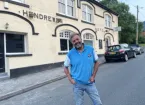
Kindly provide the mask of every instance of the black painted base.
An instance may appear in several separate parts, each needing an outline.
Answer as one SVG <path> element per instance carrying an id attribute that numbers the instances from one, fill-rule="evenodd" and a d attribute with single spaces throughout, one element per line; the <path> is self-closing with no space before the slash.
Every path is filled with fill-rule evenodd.
<path id="1" fill-rule="evenodd" d="M 103 57 L 105 55 L 103 54 L 98 54 L 98 57 Z"/>
<path id="2" fill-rule="evenodd" d="M 14 78 L 25 75 L 39 72 L 47 70 L 50 70 L 55 68 L 62 67 L 63 66 L 63 62 L 59 62 L 57 63 L 49 64 L 34 66 L 21 68 L 13 69 L 10 70 L 10 78 Z M 100 54 L 97 56 L 101 57 L 105 55 L 104 54 Z"/>
<path id="3" fill-rule="evenodd" d="M 49 64 L 34 66 L 21 68 L 13 69 L 10 70 L 10 78 L 14 78 L 25 75 L 39 72 L 52 69 L 59 67 L 62 67 L 63 66 L 63 62 L 59 62 L 57 63 Z"/>

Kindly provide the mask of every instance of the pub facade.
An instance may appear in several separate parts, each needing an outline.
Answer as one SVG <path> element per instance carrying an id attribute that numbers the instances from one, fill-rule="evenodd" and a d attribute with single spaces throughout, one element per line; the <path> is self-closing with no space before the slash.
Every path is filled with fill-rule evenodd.
<path id="1" fill-rule="evenodd" d="M 14 77 L 29 73 L 40 71 L 57 67 L 62 66 L 64 60 L 69 50 L 73 47 L 69 40 L 69 36 L 73 33 L 80 33 L 83 43 L 87 45 L 93 46 L 98 55 L 102 55 L 105 53 L 107 46 L 118 44 L 118 32 L 113 29 L 118 26 L 118 14 L 104 6 L 98 2 L 94 0 L 44 0 L 0 0 L 0 73 L 7 73 L 9 77 Z"/>

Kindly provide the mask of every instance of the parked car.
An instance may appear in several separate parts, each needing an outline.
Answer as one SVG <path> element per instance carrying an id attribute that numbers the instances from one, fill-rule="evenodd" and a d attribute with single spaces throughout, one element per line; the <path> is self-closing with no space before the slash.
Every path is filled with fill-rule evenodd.
<path id="1" fill-rule="evenodd" d="M 129 45 L 136 51 L 136 54 L 140 54 L 140 56 L 143 52 L 144 54 L 144 51 L 142 47 L 137 44 L 133 44 Z"/>
<path id="2" fill-rule="evenodd" d="M 108 46 L 108 48 L 106 52 L 105 53 L 105 58 L 106 62 L 109 62 L 111 60 L 123 60 L 127 62 L 129 58 L 136 58 L 136 54 L 135 50 L 134 50 L 127 44 L 120 44 L 118 45 Z"/>

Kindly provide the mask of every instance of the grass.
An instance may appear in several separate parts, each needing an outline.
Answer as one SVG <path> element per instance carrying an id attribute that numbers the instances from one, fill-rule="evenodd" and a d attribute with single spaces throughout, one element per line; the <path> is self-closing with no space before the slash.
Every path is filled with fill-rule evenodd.
<path id="1" fill-rule="evenodd" d="M 139 44 L 140 46 L 145 47 L 145 44 Z"/>

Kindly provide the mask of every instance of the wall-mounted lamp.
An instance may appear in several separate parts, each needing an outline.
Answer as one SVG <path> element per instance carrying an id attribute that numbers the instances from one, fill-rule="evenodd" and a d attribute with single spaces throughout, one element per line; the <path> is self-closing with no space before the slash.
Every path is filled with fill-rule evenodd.
<path id="1" fill-rule="evenodd" d="M 107 32 L 106 33 L 110 31 L 106 30 L 103 32 Z"/>
<path id="2" fill-rule="evenodd" d="M 8 29 L 9 28 L 9 24 L 7 22 L 5 25 L 5 29 Z"/>

